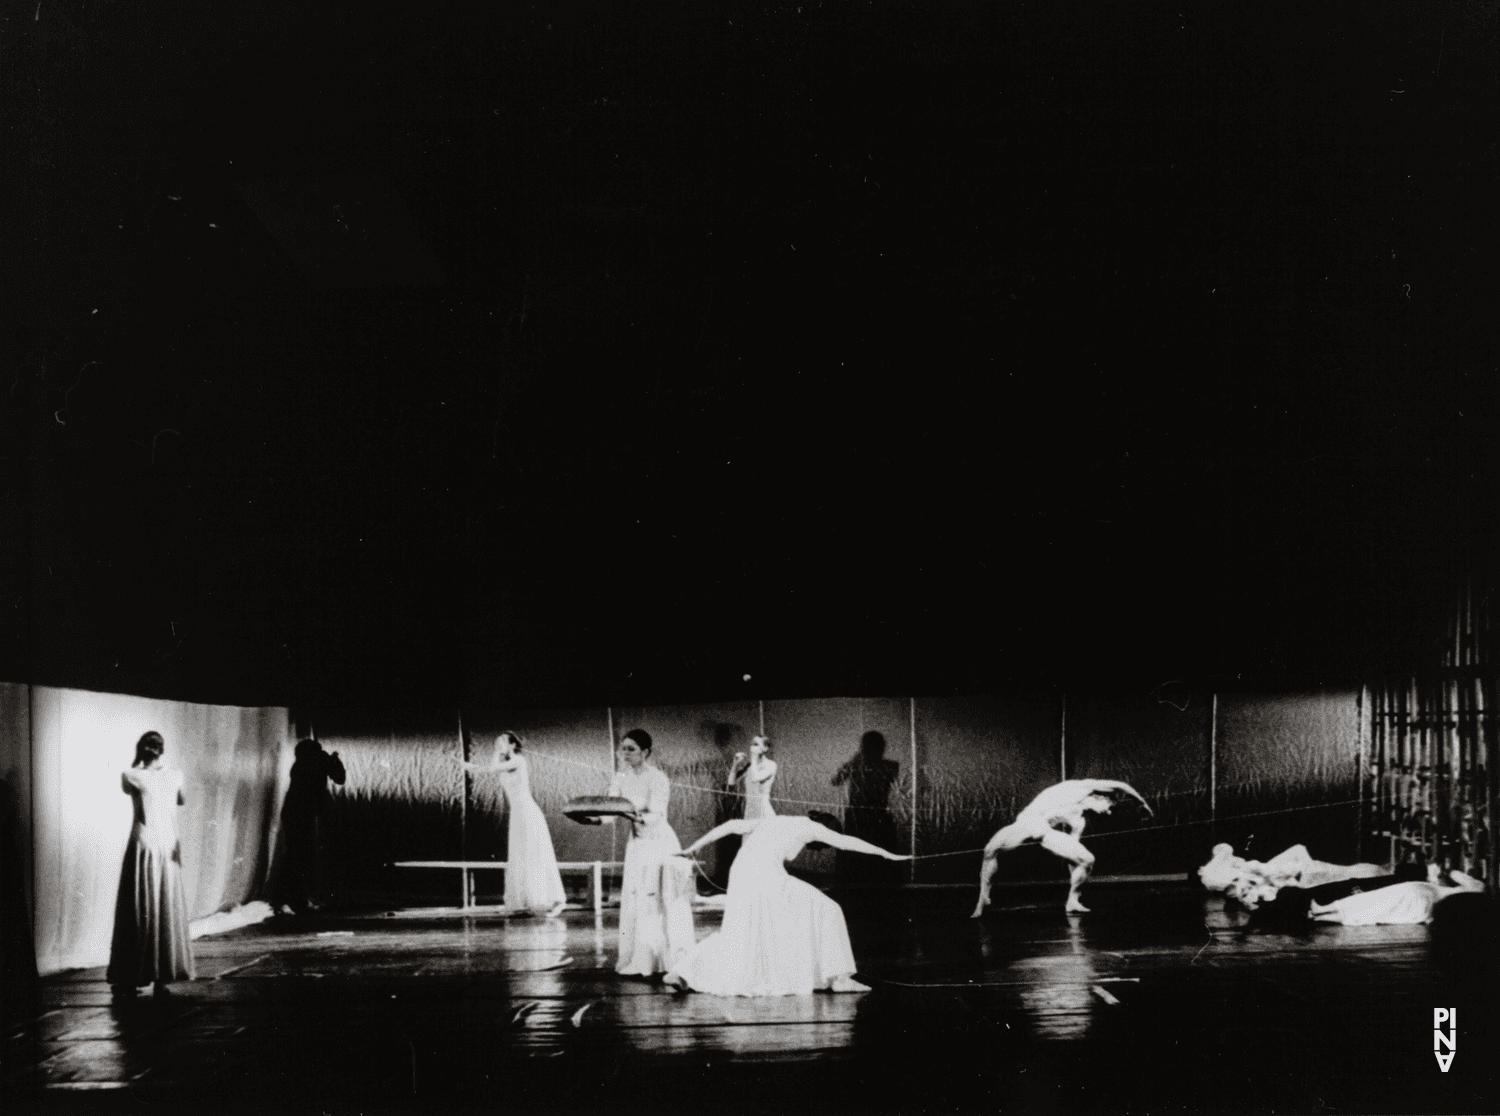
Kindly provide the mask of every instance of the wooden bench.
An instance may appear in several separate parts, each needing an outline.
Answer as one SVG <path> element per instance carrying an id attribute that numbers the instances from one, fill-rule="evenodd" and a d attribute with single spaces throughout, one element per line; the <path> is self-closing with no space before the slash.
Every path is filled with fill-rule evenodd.
<path id="1" fill-rule="evenodd" d="M 393 868 L 457 869 L 461 871 L 462 889 L 461 910 L 474 908 L 473 872 L 477 870 L 505 870 L 509 862 L 497 861 L 434 860 L 394 862 Z M 621 869 L 624 861 L 573 861 L 557 863 L 561 873 L 592 871 L 593 910 L 598 914 L 602 909 L 603 873 L 605 869 Z"/>

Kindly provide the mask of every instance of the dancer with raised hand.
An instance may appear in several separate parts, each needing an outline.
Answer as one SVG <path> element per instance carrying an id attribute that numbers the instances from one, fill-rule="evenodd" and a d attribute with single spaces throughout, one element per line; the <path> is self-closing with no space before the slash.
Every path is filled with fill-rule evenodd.
<path id="1" fill-rule="evenodd" d="M 1061 782 L 1040 793 L 1018 816 L 1014 822 L 998 831 L 985 846 L 980 878 L 979 900 L 972 917 L 980 917 L 989 904 L 992 880 L 998 865 L 998 854 L 1015 850 L 1026 844 L 1037 844 L 1071 864 L 1070 888 L 1065 906 L 1067 913 L 1087 913 L 1079 898 L 1080 890 L 1092 871 L 1095 858 L 1079 839 L 1084 829 L 1086 813 L 1104 814 L 1109 812 L 1123 795 L 1136 800 L 1150 817 L 1152 811 L 1142 796 L 1126 783 L 1114 780 L 1080 779 Z"/>
<path id="2" fill-rule="evenodd" d="M 493 761 L 488 766 L 465 762 L 464 768 L 474 774 L 497 774 L 509 804 L 508 845 L 504 895 L 504 903 L 509 912 L 557 915 L 565 907 L 566 897 L 546 818 L 532 796 L 529 781 L 529 766 L 520 736 L 506 730 L 496 737 Z"/>
<path id="3" fill-rule="evenodd" d="M 718 826 L 677 855 L 686 857 L 726 836 L 739 835 L 745 838 L 731 868 L 722 929 L 698 943 L 667 975 L 666 982 L 678 988 L 728 996 L 771 996 L 808 994 L 814 991 L 861 992 L 869 988 L 853 979 L 856 967 L 842 908 L 815 887 L 788 874 L 784 865 L 812 842 L 895 861 L 909 859 L 801 816 L 774 816 L 758 819 L 734 820 Z"/>
<path id="4" fill-rule="evenodd" d="M 153 730 L 140 736 L 131 768 L 121 773 L 122 790 L 132 798 L 134 819 L 120 875 L 107 980 L 117 996 L 132 997 L 139 986 L 153 984 L 157 995 L 164 995 L 170 982 L 194 979 L 194 961 L 191 948 L 188 916 L 182 882 L 181 854 L 175 810 L 184 803 L 182 771 L 163 766 L 164 739 Z"/>
<path id="5" fill-rule="evenodd" d="M 649 761 L 654 746 L 649 732 L 634 728 L 623 736 L 617 748 L 618 768 L 606 793 L 630 800 L 636 811 L 624 819 L 631 825 L 631 835 L 625 851 L 621 885 L 618 957 L 615 970 L 622 975 L 654 976 L 668 971 L 682 954 L 692 947 L 694 939 L 692 905 L 695 889 L 691 865 L 671 857 L 681 849 L 679 839 L 667 820 L 671 786 L 667 776 Z M 593 825 L 614 817 L 579 819 Z"/>
<path id="6" fill-rule="evenodd" d="M 770 791 L 778 770 L 777 763 L 769 758 L 771 743 L 768 737 L 758 734 L 751 739 L 748 761 L 744 753 L 737 753 L 727 779 L 727 786 L 731 788 L 741 784 L 744 798 L 743 818 L 752 820 L 776 815 L 770 800 Z"/>

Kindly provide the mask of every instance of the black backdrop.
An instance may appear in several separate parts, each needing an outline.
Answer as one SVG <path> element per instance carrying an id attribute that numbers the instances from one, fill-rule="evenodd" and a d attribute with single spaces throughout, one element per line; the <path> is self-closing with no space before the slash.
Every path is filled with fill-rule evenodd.
<path id="1" fill-rule="evenodd" d="M 11 173 L 0 177 L 25 329 L 7 332 L 4 426 L 3 672 L 13 678 L 244 704 L 403 698 L 447 703 L 498 689 L 509 703 L 712 700 L 761 695 L 975 692 L 1023 682 L 1318 684 L 1421 661 L 1449 584 L 1487 563 L 1494 488 L 1496 11 L 1480 3 L 1322 5 L 720 4 L 541 7 L 57 2 L 10 4 L 0 52 Z"/>

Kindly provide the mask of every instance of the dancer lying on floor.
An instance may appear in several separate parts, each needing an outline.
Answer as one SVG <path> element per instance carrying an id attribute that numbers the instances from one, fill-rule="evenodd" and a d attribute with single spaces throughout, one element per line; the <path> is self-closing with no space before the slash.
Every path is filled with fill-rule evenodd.
<path id="1" fill-rule="evenodd" d="M 852 978 L 857 969 L 841 907 L 813 886 L 788 874 L 784 865 L 812 842 L 895 861 L 910 860 L 801 816 L 774 816 L 758 819 L 732 820 L 713 829 L 677 855 L 687 856 L 724 837 L 737 834 L 745 838 L 731 867 L 722 929 L 695 945 L 664 979 L 674 987 L 727 996 L 772 996 L 806 994 L 816 991 L 861 992 L 869 989 Z"/>
<path id="2" fill-rule="evenodd" d="M 1082 779 L 1062 782 L 1041 792 L 1018 816 L 1014 822 L 998 831 L 985 846 L 980 878 L 979 900 L 972 917 L 979 918 L 990 903 L 991 882 L 998 866 L 998 854 L 1015 850 L 1026 844 L 1037 844 L 1071 864 L 1070 885 L 1065 910 L 1070 913 L 1085 913 L 1088 909 L 1079 901 L 1079 892 L 1092 870 L 1095 857 L 1078 839 L 1085 828 L 1085 813 L 1107 814 L 1117 803 L 1119 796 L 1128 796 L 1138 801 L 1149 817 L 1153 813 L 1143 797 L 1126 783 L 1112 780 Z"/>
<path id="3" fill-rule="evenodd" d="M 1483 883 L 1458 870 L 1451 870 L 1452 886 L 1445 885 L 1437 865 L 1429 865 L 1427 881 L 1399 883 L 1375 890 L 1352 895 L 1327 904 L 1312 902 L 1309 913 L 1313 920 L 1354 926 L 1375 925 L 1406 925 L 1427 923 L 1432 920 L 1434 907 L 1445 898 L 1462 893 L 1477 893 L 1486 890 Z"/>
<path id="4" fill-rule="evenodd" d="M 1274 900 L 1282 887 L 1310 889 L 1344 881 L 1382 877 L 1387 871 L 1381 866 L 1369 862 L 1345 866 L 1314 860 L 1303 844 L 1291 846 L 1267 862 L 1250 861 L 1234 855 L 1232 845 L 1221 843 L 1213 847 L 1213 857 L 1197 871 L 1206 890 L 1225 893 L 1252 911 L 1262 902 Z"/>

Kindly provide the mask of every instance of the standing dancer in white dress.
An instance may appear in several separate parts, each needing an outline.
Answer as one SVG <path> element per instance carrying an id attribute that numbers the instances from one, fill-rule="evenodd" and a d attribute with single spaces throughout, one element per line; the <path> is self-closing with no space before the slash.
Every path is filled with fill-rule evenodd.
<path id="1" fill-rule="evenodd" d="M 776 815 L 770 800 L 770 790 L 777 773 L 777 764 L 769 758 L 771 743 L 767 736 L 759 735 L 752 738 L 750 745 L 750 757 L 747 761 L 744 753 L 736 753 L 726 784 L 731 788 L 741 783 L 744 797 L 744 819 L 752 820 Z"/>
<path id="2" fill-rule="evenodd" d="M 985 846 L 981 871 L 979 900 L 972 917 L 979 918 L 990 903 L 991 882 L 997 868 L 998 853 L 1014 850 L 1026 844 L 1036 843 L 1071 864 L 1070 887 L 1064 911 L 1070 913 L 1086 913 L 1088 909 L 1079 901 L 1079 892 L 1092 870 L 1096 857 L 1078 840 L 1085 827 L 1085 813 L 1107 814 L 1116 803 L 1115 795 L 1126 795 L 1138 801 L 1150 817 L 1152 810 L 1142 797 L 1125 782 L 1097 779 L 1082 779 L 1061 782 L 1040 793 L 1018 816 L 1014 822 L 998 831 Z"/>
<path id="3" fill-rule="evenodd" d="M 167 995 L 167 983 L 194 979 L 195 973 L 182 877 L 181 853 L 176 821 L 176 809 L 183 804 L 183 772 L 160 765 L 165 745 L 161 735 L 151 730 L 138 739 L 133 766 L 122 773 L 122 790 L 132 798 L 134 819 L 120 875 L 107 980 L 117 996 L 132 997 L 139 986 L 153 985 L 157 995 Z"/>
<path id="4" fill-rule="evenodd" d="M 815 887 L 788 874 L 784 865 L 810 843 L 818 842 L 845 851 L 869 854 L 897 862 L 911 859 L 841 833 L 803 816 L 773 816 L 757 820 L 734 820 L 715 828 L 678 855 L 687 856 L 722 837 L 737 834 L 745 837 L 730 871 L 722 930 L 698 943 L 665 978 L 674 987 L 727 996 L 772 996 L 809 994 L 815 991 L 862 992 L 869 988 L 853 979 L 856 968 L 842 908 Z"/>
<path id="5" fill-rule="evenodd" d="M 617 750 L 619 766 L 607 794 L 631 800 L 637 813 L 628 819 L 632 833 L 625 850 L 620 899 L 619 946 L 616 971 L 623 975 L 653 976 L 667 972 L 694 943 L 692 900 L 695 893 L 692 866 L 671 856 L 682 848 L 667 819 L 671 785 L 666 775 L 648 762 L 654 744 L 649 733 L 635 728 L 623 736 Z"/>
<path id="6" fill-rule="evenodd" d="M 528 762 L 522 753 L 522 740 L 513 732 L 507 731 L 497 735 L 493 762 L 486 766 L 464 762 L 465 769 L 475 774 L 497 773 L 509 804 L 508 845 L 504 895 L 504 903 L 510 912 L 556 915 L 564 908 L 566 897 L 546 819 L 530 792 Z"/>

